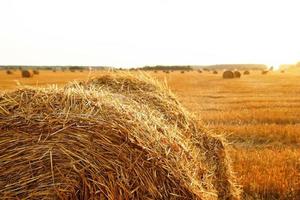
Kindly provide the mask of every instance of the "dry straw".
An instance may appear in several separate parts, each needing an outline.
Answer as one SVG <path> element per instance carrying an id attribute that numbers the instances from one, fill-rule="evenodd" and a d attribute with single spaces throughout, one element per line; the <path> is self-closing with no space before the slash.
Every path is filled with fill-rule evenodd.
<path id="1" fill-rule="evenodd" d="M 136 77 L 132 75 L 116 74 L 112 76 L 105 76 L 85 82 L 70 84 L 64 88 L 24 89 L 0 95 L 0 194 L 1 198 L 38 199 L 188 199 L 239 199 L 239 193 L 232 174 L 226 150 L 226 146 L 220 137 L 214 135 L 199 125 L 195 119 L 183 108 L 167 87 L 143 75 Z"/>
<path id="2" fill-rule="evenodd" d="M 29 78 L 33 76 L 33 74 L 28 70 L 22 70 L 21 73 L 22 77 L 25 78 Z"/>
<path id="3" fill-rule="evenodd" d="M 226 70 L 225 72 L 224 70 L 222 77 L 225 79 L 233 79 L 234 77 L 234 73 L 232 71 L 228 70 Z"/>
<path id="4" fill-rule="evenodd" d="M 33 74 L 35 75 L 39 75 L 39 70 L 35 69 L 37 70 L 33 70 Z"/>
<path id="5" fill-rule="evenodd" d="M 234 77 L 236 78 L 240 78 L 241 77 L 241 73 L 238 71 L 234 71 Z"/>
<path id="6" fill-rule="evenodd" d="M 14 73 L 10 70 L 6 70 L 6 74 L 10 75 Z"/>
<path id="7" fill-rule="evenodd" d="M 245 70 L 243 74 L 246 75 L 250 75 L 250 71 L 246 70 L 246 72 Z"/>

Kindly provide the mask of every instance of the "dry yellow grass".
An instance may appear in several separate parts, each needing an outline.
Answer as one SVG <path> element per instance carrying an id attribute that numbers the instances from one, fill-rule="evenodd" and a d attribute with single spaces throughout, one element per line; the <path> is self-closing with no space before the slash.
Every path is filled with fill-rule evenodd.
<path id="1" fill-rule="evenodd" d="M 201 121 L 214 131 L 225 133 L 229 141 L 234 145 L 230 151 L 233 157 L 235 171 L 244 190 L 244 196 L 248 199 L 300 199 L 300 89 L 299 85 L 300 71 L 296 69 L 283 74 L 279 72 L 271 72 L 263 76 L 260 71 L 251 71 L 250 76 L 244 76 L 240 79 L 225 80 L 220 76 L 205 72 L 201 74 L 196 72 L 184 74 L 178 73 L 149 73 L 162 80 L 166 80 L 171 89 L 179 96 L 181 102 L 198 116 Z M 21 84 L 40 85 L 56 83 L 62 85 L 71 80 L 78 79 L 88 80 L 89 72 L 80 73 L 41 71 L 39 75 L 29 79 L 23 80 L 18 72 L 8 76 L 4 71 L 0 71 L 0 90 L 10 90 L 18 87 L 17 83 Z M 98 71 L 91 74 L 96 76 L 107 72 Z"/>

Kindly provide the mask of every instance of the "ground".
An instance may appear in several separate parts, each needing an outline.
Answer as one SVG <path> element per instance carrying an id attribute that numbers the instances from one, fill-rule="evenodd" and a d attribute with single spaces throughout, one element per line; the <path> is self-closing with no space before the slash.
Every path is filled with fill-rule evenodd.
<path id="1" fill-rule="evenodd" d="M 295 69 L 283 73 L 275 71 L 263 76 L 260 71 L 251 71 L 250 75 L 243 76 L 239 79 L 222 79 L 221 72 L 214 74 L 210 72 L 199 73 L 195 71 L 182 73 L 178 71 L 169 73 L 157 72 L 150 72 L 151 75 L 166 81 L 170 87 L 184 105 L 197 116 L 198 120 L 214 132 L 225 135 L 229 144 L 229 152 L 232 158 L 233 168 L 240 184 L 244 191 L 243 196 L 247 199 L 300 199 L 300 74 L 300 70 Z M 32 85 L 39 86 L 47 84 L 55 84 L 62 85 L 71 80 L 85 80 L 92 76 L 96 76 L 105 73 L 114 73 L 101 71 L 91 72 L 61 72 L 43 71 L 31 78 L 21 78 L 20 72 L 15 70 L 13 75 L 7 75 L 5 71 L 0 71 L 0 90 L 12 90 L 25 85 Z"/>

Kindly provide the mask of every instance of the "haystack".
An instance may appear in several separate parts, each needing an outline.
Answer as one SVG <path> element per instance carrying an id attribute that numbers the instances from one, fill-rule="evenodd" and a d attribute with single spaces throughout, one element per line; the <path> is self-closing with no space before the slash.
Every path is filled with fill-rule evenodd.
<path id="1" fill-rule="evenodd" d="M 240 78 L 241 77 L 241 73 L 238 71 L 234 71 L 234 77 L 236 78 Z"/>
<path id="2" fill-rule="evenodd" d="M 234 78 L 234 73 L 232 71 L 228 70 L 226 71 L 224 71 L 222 76 L 223 76 L 224 79 L 230 79 Z"/>
<path id="3" fill-rule="evenodd" d="M 213 73 L 214 74 L 218 74 L 218 71 L 214 70 Z"/>
<path id="4" fill-rule="evenodd" d="M 32 73 L 30 71 L 26 70 L 22 70 L 21 73 L 22 77 L 24 78 L 28 78 L 32 77 Z"/>
<path id="5" fill-rule="evenodd" d="M 10 75 L 14 73 L 10 70 L 6 70 L 6 74 Z"/>
<path id="6" fill-rule="evenodd" d="M 246 75 L 250 75 L 250 71 L 246 70 L 246 72 L 245 70 L 243 74 Z"/>
<path id="7" fill-rule="evenodd" d="M 38 75 L 39 74 L 39 70 L 33 70 L 33 74 L 36 75 Z"/>
<path id="8" fill-rule="evenodd" d="M 196 70 L 199 72 L 197 73 L 202 73 L 202 71 L 200 70 Z"/>
<path id="9" fill-rule="evenodd" d="M 263 70 L 262 73 L 264 75 L 265 75 L 270 71 L 266 70 Z"/>
<path id="10" fill-rule="evenodd" d="M 220 137 L 215 136 L 199 125 L 196 121 L 180 104 L 169 90 L 165 86 L 145 77 L 134 77 L 130 75 L 103 76 L 86 82 L 70 84 L 64 88 L 26 89 L 4 94 L 0 98 L 0 132 L 1 136 L 0 145 L 0 196 L 4 198 L 57 199 L 238 199 L 238 190 L 234 184 L 235 180 L 231 173 L 225 145 Z"/>

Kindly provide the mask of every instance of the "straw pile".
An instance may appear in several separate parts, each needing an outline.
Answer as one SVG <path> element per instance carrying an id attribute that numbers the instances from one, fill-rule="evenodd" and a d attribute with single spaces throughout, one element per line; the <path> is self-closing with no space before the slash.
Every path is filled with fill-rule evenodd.
<path id="1" fill-rule="evenodd" d="M 25 78 L 29 78 L 33 76 L 33 75 L 30 71 L 26 70 L 22 70 L 21 73 L 22 77 Z"/>
<path id="2" fill-rule="evenodd" d="M 37 199 L 176 199 L 239 199 L 238 190 L 234 184 L 235 180 L 230 170 L 225 145 L 220 137 L 215 136 L 200 126 L 194 119 L 178 102 L 174 96 L 166 87 L 149 78 L 142 76 L 135 78 L 130 75 L 115 75 L 102 77 L 85 82 L 71 84 L 62 89 L 56 88 L 24 89 L 9 93 L 1 94 L 0 99 L 0 196 L 4 198 Z"/>
<path id="3" fill-rule="evenodd" d="M 226 70 L 225 72 L 224 70 L 222 77 L 225 79 L 233 79 L 234 77 L 234 73 L 232 71 L 228 70 Z"/>
<path id="4" fill-rule="evenodd" d="M 235 72 L 234 70 L 234 77 L 236 78 L 240 78 L 241 77 L 241 73 L 240 72 L 236 70 Z"/>
<path id="5" fill-rule="evenodd" d="M 10 70 L 6 70 L 6 74 L 10 75 L 14 73 Z"/>
<path id="6" fill-rule="evenodd" d="M 33 74 L 35 75 L 39 75 L 39 70 L 35 69 L 37 70 L 33 70 Z"/>

